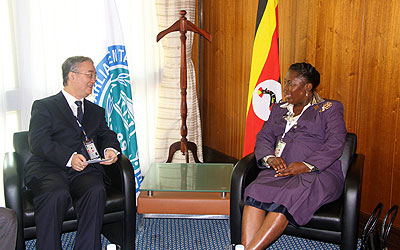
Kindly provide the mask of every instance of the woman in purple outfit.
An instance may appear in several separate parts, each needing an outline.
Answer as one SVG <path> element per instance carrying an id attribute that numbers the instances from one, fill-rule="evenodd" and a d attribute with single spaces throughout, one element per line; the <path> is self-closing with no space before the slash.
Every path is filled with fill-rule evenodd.
<path id="1" fill-rule="evenodd" d="M 343 151 L 346 135 L 346 130 L 343 118 L 343 105 L 337 101 L 322 99 L 315 90 L 320 81 L 320 73 L 309 63 L 296 63 L 291 65 L 286 75 L 284 89 L 286 102 L 275 104 L 272 108 L 270 116 L 258 134 L 254 152 L 259 168 L 263 169 L 258 176 L 245 190 L 245 204 L 242 223 L 242 244 L 248 249 L 264 249 L 282 234 L 288 223 L 298 226 L 306 224 L 311 218 L 315 211 L 323 205 L 339 198 L 343 190 L 344 178 L 339 159 Z"/>

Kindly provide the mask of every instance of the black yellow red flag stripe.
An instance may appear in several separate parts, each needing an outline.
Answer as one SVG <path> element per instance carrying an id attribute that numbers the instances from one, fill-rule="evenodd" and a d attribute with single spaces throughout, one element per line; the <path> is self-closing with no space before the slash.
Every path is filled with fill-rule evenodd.
<path id="1" fill-rule="evenodd" d="M 244 156 L 253 152 L 257 134 L 269 116 L 271 108 L 275 103 L 279 102 L 282 98 L 281 84 L 279 83 L 280 75 L 279 64 L 278 41 L 279 37 L 278 32 L 278 0 L 259 0 L 257 16 L 256 31 L 253 48 L 247 108 L 247 113 L 244 146 Z"/>

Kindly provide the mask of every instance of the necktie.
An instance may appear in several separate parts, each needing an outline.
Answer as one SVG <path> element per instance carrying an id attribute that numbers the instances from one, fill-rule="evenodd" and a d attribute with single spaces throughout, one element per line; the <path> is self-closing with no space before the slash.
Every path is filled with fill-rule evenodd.
<path id="1" fill-rule="evenodd" d="M 77 109 L 77 117 L 80 123 L 82 123 L 83 117 L 82 102 L 80 101 L 75 101 L 75 105 L 76 104 L 78 108 Z"/>

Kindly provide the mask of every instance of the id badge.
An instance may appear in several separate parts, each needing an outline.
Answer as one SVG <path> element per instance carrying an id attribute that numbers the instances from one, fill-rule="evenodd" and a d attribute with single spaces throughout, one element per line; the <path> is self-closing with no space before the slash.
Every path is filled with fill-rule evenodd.
<path id="1" fill-rule="evenodd" d="M 84 146 L 85 146 L 86 150 L 88 153 L 91 160 L 97 159 L 101 157 L 100 156 L 98 152 L 92 139 L 87 139 L 87 140 L 83 142 Z"/>
<path id="2" fill-rule="evenodd" d="M 281 157 L 283 151 L 286 145 L 286 143 L 284 141 L 280 140 L 277 145 L 275 149 L 275 156 L 277 157 Z"/>

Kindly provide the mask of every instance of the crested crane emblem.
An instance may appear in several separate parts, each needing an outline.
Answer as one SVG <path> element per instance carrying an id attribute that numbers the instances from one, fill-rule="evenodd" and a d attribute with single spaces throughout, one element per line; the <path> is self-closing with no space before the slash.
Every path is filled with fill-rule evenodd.
<path id="1" fill-rule="evenodd" d="M 257 117 L 265 121 L 268 119 L 271 110 L 274 104 L 279 102 L 282 98 L 281 89 L 281 84 L 274 80 L 267 80 L 258 84 L 254 90 L 252 98 L 253 110 Z"/>

